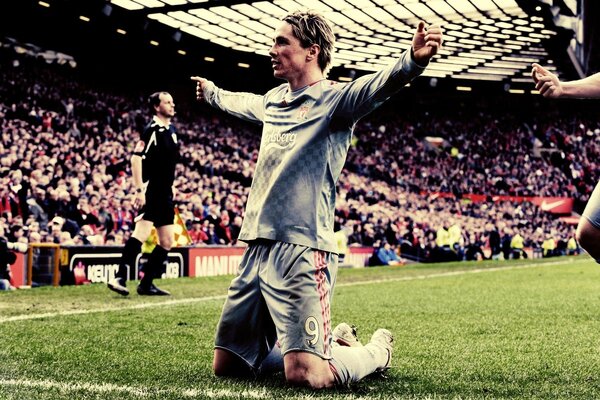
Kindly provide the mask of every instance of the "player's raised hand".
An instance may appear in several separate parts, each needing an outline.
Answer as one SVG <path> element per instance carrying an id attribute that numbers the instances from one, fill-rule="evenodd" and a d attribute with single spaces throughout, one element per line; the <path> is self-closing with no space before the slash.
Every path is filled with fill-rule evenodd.
<path id="1" fill-rule="evenodd" d="M 412 47 L 414 58 L 417 63 L 422 65 L 427 64 L 432 57 L 441 49 L 443 41 L 443 29 L 438 25 L 432 25 L 429 27 L 425 27 L 425 22 L 420 21 L 413 38 Z"/>
<path id="2" fill-rule="evenodd" d="M 549 98 L 557 98 L 562 96 L 563 92 L 563 88 L 561 83 L 557 76 L 541 66 L 537 63 L 533 63 L 532 66 L 531 76 L 535 84 L 536 89 L 539 91 L 542 96 Z"/>
<path id="3" fill-rule="evenodd" d="M 200 101 L 204 100 L 204 84 L 209 81 L 208 80 L 204 78 L 197 76 L 192 76 L 191 79 L 192 80 L 196 82 L 196 97 L 198 101 Z"/>

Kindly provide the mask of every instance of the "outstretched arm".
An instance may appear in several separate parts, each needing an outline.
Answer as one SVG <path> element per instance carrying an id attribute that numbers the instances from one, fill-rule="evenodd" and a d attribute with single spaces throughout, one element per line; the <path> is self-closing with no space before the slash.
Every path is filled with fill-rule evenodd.
<path id="1" fill-rule="evenodd" d="M 219 88 L 212 82 L 204 78 L 198 76 L 194 76 L 190 79 L 196 82 L 196 97 L 198 101 L 204 101 L 208 104 L 235 116 L 256 123 L 262 123 L 264 112 L 263 96 L 249 93 L 239 92 L 231 92 Z"/>
<path id="2" fill-rule="evenodd" d="M 551 98 L 600 98 L 600 72 L 582 79 L 568 82 L 561 82 L 556 75 L 552 73 L 535 62 L 532 66 L 531 75 L 537 89 L 544 97 Z"/>
<path id="3" fill-rule="evenodd" d="M 441 48 L 443 40 L 442 28 L 436 25 L 428 27 L 421 21 L 415 31 L 411 49 L 402 53 L 396 63 L 385 68 L 375 73 L 360 77 L 346 86 L 338 104 L 331 112 L 352 116 L 352 120 L 356 121 L 375 109 L 409 82 L 423 72 L 431 59 Z"/>

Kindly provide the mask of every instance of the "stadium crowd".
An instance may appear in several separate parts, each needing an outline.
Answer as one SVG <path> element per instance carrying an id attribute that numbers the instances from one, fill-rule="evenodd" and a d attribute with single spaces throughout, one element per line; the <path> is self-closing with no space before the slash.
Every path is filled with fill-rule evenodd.
<path id="1" fill-rule="evenodd" d="M 464 107 L 425 116 L 416 107 L 397 112 L 389 107 L 360 123 L 339 186 L 335 228 L 346 234 L 349 245 L 383 247 L 387 245 L 420 260 L 471 259 L 523 256 L 523 248 L 534 248 L 534 254 L 555 255 L 578 251 L 573 243 L 574 228 L 529 202 L 491 201 L 493 195 L 574 197 L 578 207 L 585 203 L 598 178 L 596 164 L 600 150 L 600 125 L 582 115 L 564 117 L 557 111 L 556 117 L 543 123 L 518 113 L 501 115 L 483 107 Z M 0 144 L 0 224 L 5 228 L 9 242 L 56 242 L 65 245 L 122 245 L 131 233 L 135 212 L 131 203 L 129 160 L 133 145 L 148 117 L 142 97 L 111 93 L 71 78 L 68 66 L 52 65 L 6 53 L 0 67 L 0 119 L 2 128 Z M 196 245 L 236 245 L 260 142 L 258 129 L 217 113 L 180 107 L 176 123 L 182 143 L 182 156 L 174 189 L 179 211 Z M 489 201 L 473 202 L 462 198 L 463 193 L 489 194 Z M 431 136 L 443 138 L 440 143 L 426 139 Z M 453 193 L 454 197 L 437 196 L 441 193 Z"/>

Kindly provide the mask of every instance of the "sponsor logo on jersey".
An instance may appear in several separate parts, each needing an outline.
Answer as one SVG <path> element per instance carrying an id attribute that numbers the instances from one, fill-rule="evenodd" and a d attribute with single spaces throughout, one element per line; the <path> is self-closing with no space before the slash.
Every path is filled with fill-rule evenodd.
<path id="1" fill-rule="evenodd" d="M 266 133 L 264 138 L 266 145 L 265 150 L 275 149 L 284 150 L 292 149 L 296 142 L 297 134 L 293 132 L 287 132 L 271 131 Z"/>

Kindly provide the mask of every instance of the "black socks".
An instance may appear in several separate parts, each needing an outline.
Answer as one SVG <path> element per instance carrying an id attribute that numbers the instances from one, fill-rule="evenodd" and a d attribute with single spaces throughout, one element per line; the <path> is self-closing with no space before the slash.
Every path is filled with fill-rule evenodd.
<path id="1" fill-rule="evenodd" d="M 158 278 L 160 275 L 161 268 L 163 264 L 167 259 L 168 251 L 159 245 L 156 245 L 154 249 L 150 255 L 148 261 L 144 266 L 144 276 L 139 284 L 142 286 L 147 287 L 151 285 L 154 278 Z"/>
<path id="2" fill-rule="evenodd" d="M 132 236 L 128 240 L 125 245 L 123 250 L 122 257 L 118 272 L 115 275 L 115 277 L 120 278 L 127 280 L 128 279 L 127 272 L 127 264 L 131 268 L 135 267 L 135 262 L 137 255 L 141 252 L 142 244 L 139 240 Z"/>

